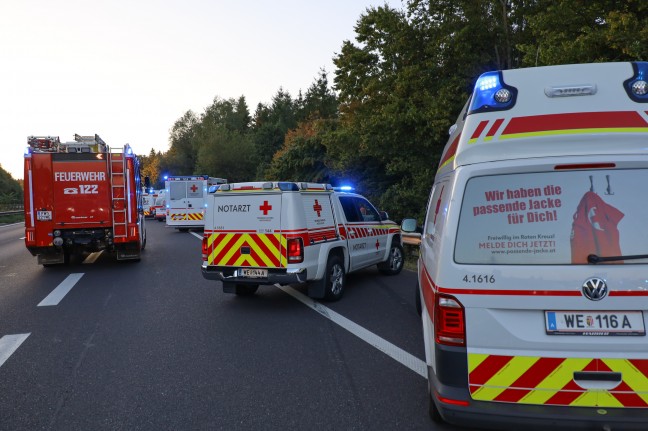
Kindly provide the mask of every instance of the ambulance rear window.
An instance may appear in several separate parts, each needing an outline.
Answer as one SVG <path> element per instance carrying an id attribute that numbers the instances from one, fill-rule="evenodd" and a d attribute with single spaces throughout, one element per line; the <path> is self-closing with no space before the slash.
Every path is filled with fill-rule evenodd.
<path id="1" fill-rule="evenodd" d="M 455 262 L 463 264 L 521 264 L 525 265 L 588 264 L 591 255 L 617 258 L 603 263 L 626 264 L 647 264 L 648 260 L 640 257 L 648 254 L 648 169 L 597 169 L 593 170 L 561 171 L 472 177 L 467 183 L 461 208 L 455 247 Z"/>

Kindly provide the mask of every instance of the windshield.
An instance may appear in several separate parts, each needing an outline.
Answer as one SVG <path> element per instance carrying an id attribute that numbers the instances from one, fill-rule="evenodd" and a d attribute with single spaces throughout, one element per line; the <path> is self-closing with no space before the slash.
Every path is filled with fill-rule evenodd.
<path id="1" fill-rule="evenodd" d="M 515 174 L 474 177 L 467 182 L 459 221 L 455 251 L 455 262 L 467 264 L 584 264 L 593 263 L 590 255 L 601 257 L 611 256 L 628 258 L 609 259 L 607 263 L 626 264 L 648 263 L 644 256 L 648 253 L 648 170 L 643 169 L 575 171 Z"/>

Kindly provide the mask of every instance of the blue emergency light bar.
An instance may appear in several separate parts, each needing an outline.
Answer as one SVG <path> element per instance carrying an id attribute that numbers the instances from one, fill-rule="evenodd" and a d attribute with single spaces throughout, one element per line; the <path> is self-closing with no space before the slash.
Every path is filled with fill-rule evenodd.
<path id="1" fill-rule="evenodd" d="M 624 82 L 624 87 L 628 95 L 633 101 L 641 103 L 648 103 L 648 62 L 633 62 L 634 76 Z"/>
<path id="2" fill-rule="evenodd" d="M 468 111 L 469 115 L 474 113 L 499 111 L 511 109 L 515 105 L 517 94 L 517 89 L 504 83 L 501 71 L 493 71 L 484 73 L 479 77 L 475 84 L 472 96 L 470 107 Z"/>

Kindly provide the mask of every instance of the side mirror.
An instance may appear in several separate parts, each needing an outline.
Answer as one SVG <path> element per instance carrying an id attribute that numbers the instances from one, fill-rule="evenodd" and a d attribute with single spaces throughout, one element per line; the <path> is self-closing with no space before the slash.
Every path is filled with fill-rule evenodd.
<path id="1" fill-rule="evenodd" d="M 379 215 L 381 220 L 388 220 L 389 218 L 389 216 L 387 212 L 385 211 L 379 211 Z"/>
<path id="2" fill-rule="evenodd" d="M 404 232 L 411 233 L 415 233 L 417 230 L 417 223 L 416 219 L 411 218 L 407 218 L 402 220 L 401 226 L 401 230 Z"/>

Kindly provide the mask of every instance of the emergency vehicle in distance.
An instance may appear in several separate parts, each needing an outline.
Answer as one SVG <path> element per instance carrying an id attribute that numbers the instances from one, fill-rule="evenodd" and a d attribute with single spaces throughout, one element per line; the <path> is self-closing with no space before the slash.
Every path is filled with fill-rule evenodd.
<path id="1" fill-rule="evenodd" d="M 191 228 L 204 228 L 205 201 L 209 187 L 216 185 L 228 183 L 226 179 L 210 177 L 206 175 L 198 176 L 168 176 L 165 181 L 166 201 L 166 225 L 180 230 L 185 231 Z"/>
<path id="2" fill-rule="evenodd" d="M 105 250 L 114 252 L 118 260 L 139 260 L 146 243 L 146 235 L 142 202 L 142 185 L 140 181 L 139 160 L 128 143 L 118 150 L 110 149 L 98 135 L 90 136 L 75 135 L 74 142 L 61 142 L 58 136 L 30 136 L 24 159 L 25 244 L 31 254 L 38 257 L 38 263 L 47 266 L 69 262 L 70 255 Z"/>
<path id="3" fill-rule="evenodd" d="M 430 195 L 420 246 L 418 280 L 428 377 L 431 416 L 435 421 L 493 429 L 553 429 L 648 430 L 648 342 L 646 335 L 648 308 L 648 62 L 567 65 L 487 72 L 478 79 L 473 92 L 450 132 Z M 414 219 L 405 219 L 401 228 L 409 233 L 417 226 Z"/>
<path id="4" fill-rule="evenodd" d="M 255 293 L 259 285 L 300 283 L 308 282 L 308 296 L 336 301 L 344 294 L 346 274 L 376 264 L 382 273 L 390 275 L 398 274 L 403 266 L 403 252 L 399 226 L 387 219 L 386 213 L 379 213 L 369 201 L 360 195 L 334 191 L 330 185 L 310 183 L 278 182 L 248 182 L 221 185 L 215 192 L 208 195 L 202 249 L 202 273 L 205 278 L 222 281 L 224 292 L 240 295 L 250 295 Z"/>

